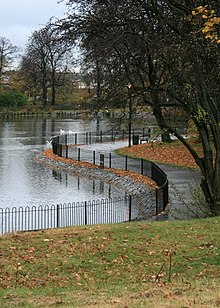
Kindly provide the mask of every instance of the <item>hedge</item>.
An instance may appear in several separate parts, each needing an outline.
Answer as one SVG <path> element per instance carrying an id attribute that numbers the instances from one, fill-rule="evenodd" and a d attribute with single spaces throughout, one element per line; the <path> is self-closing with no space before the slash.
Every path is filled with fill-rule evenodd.
<path id="1" fill-rule="evenodd" d="M 4 93 L 0 93 L 0 107 L 16 107 L 26 105 L 28 101 L 28 98 L 26 96 L 19 92 L 2 92 Z"/>

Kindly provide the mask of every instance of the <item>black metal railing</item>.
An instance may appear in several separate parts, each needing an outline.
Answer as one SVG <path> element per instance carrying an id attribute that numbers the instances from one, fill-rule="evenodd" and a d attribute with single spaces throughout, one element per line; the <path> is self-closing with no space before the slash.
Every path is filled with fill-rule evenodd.
<path id="1" fill-rule="evenodd" d="M 0 208 L 0 234 L 4 234 L 9 232 L 37 230 L 69 226 L 74 226 L 92 224 L 113 223 L 129 221 L 137 218 L 137 212 L 135 212 L 134 197 L 128 196 L 121 198 L 113 198 L 89 201 L 54 205 L 50 206 L 41 206 L 4 208 Z M 79 161 L 83 161 L 98 165 L 103 168 L 109 168 L 122 169 L 130 171 L 134 171 L 152 178 L 157 184 L 156 195 L 155 214 L 157 215 L 164 210 L 168 203 L 168 182 L 166 174 L 155 164 L 149 161 L 141 159 L 134 159 L 117 155 L 107 154 L 100 151 L 95 151 L 87 150 L 82 147 L 77 146 L 78 142 L 82 143 L 83 139 L 83 135 L 74 134 L 74 143 L 69 135 L 56 136 L 52 138 L 52 145 L 53 153 L 61 157 L 71 158 Z M 85 143 L 92 143 L 92 133 L 86 133 L 84 137 Z M 107 141 L 112 140 L 113 134 L 105 136 L 102 133 L 101 140 Z M 95 140 L 100 141 L 100 139 L 96 136 Z"/>
<path id="2" fill-rule="evenodd" d="M 156 182 L 158 186 L 156 190 L 156 214 L 157 216 L 160 212 L 164 211 L 168 203 L 168 183 L 167 176 L 164 172 L 159 166 L 152 162 L 151 163 L 151 178 Z"/>
<path id="3" fill-rule="evenodd" d="M 136 218 L 136 214 L 135 209 L 132 209 L 131 204 L 131 196 L 127 196 L 123 197 L 117 197 L 106 199 L 60 204 L 49 206 L 16 207 L 10 208 L 0 208 L 0 234 L 19 231 L 29 231 L 52 228 L 86 225 L 101 224 L 116 223 L 130 221 Z"/>
<path id="4" fill-rule="evenodd" d="M 76 133 L 75 136 L 67 135 L 56 136 L 52 138 L 52 143 L 53 153 L 58 156 L 63 157 L 70 158 L 79 161 L 88 162 L 95 165 L 98 165 L 102 168 L 107 168 L 122 169 L 128 171 L 133 171 L 149 177 L 155 181 L 158 186 L 156 189 L 156 198 L 155 211 L 156 215 L 164 211 L 168 203 L 169 194 L 168 189 L 168 183 L 167 176 L 164 172 L 159 166 L 152 162 L 142 159 L 138 159 L 130 158 L 126 156 L 124 157 L 117 155 L 112 155 L 112 153 L 106 154 L 106 151 L 97 151 L 85 149 L 79 144 L 89 144 L 93 141 L 92 136 L 98 137 L 96 135 L 92 135 L 92 133 L 81 133 L 79 138 Z M 116 135 L 115 133 L 109 134 L 105 134 L 101 133 L 101 140 L 106 142 L 113 141 L 112 137 Z M 124 131 L 122 135 L 118 134 L 117 135 L 120 140 L 120 136 L 123 136 L 122 140 L 126 135 Z M 90 136 L 89 138 L 86 136 Z"/>
<path id="5" fill-rule="evenodd" d="M 53 141 L 63 145 L 68 144 L 76 145 L 83 144 L 89 144 L 109 142 L 113 142 L 117 140 L 124 140 L 129 138 L 129 134 L 131 138 L 132 144 L 137 143 L 140 139 L 140 141 L 147 140 L 145 141 L 155 140 L 160 137 L 160 133 L 156 127 L 150 128 L 142 128 L 140 129 L 136 128 L 131 130 L 131 135 L 126 129 L 118 130 L 110 129 L 107 131 L 98 130 L 94 131 L 80 132 L 67 131 L 60 129 L 60 135 L 53 137 Z"/>

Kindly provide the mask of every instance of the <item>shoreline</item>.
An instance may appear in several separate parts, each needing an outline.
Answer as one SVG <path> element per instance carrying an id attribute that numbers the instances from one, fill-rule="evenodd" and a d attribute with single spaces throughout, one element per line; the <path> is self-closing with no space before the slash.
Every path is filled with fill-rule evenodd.
<path id="1" fill-rule="evenodd" d="M 112 186 L 116 186 L 124 190 L 129 194 L 137 199 L 137 200 L 140 205 L 138 215 L 136 220 L 143 220 L 151 218 L 155 216 L 156 210 L 156 194 L 155 196 L 156 183 L 152 180 L 146 176 L 140 175 L 134 172 L 124 171 L 117 169 L 103 169 L 96 165 L 93 165 L 89 163 L 79 162 L 75 160 L 60 157 L 53 154 L 51 149 L 45 150 L 37 155 L 35 159 L 40 163 L 46 164 L 48 167 L 52 168 L 61 169 L 66 171 L 71 174 L 76 174 L 92 179 L 99 179 L 101 178 L 104 182 L 111 183 Z"/>

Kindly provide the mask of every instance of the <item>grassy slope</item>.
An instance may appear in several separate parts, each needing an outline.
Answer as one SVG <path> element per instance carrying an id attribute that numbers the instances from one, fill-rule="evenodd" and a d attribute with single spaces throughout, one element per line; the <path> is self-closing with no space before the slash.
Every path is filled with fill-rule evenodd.
<path id="1" fill-rule="evenodd" d="M 220 284 L 219 280 L 220 264 L 220 239 L 219 235 L 220 217 L 202 220 L 165 222 L 144 222 L 108 225 L 67 228 L 35 232 L 19 233 L 7 235 L 0 238 L 1 253 L 0 258 L 0 297 L 1 307 L 47 307 L 51 306 L 70 307 L 220 307 Z"/>

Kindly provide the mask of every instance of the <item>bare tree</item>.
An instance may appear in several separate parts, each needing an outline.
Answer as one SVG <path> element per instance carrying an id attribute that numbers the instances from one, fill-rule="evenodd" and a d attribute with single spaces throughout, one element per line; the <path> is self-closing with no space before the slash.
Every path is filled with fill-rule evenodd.
<path id="1" fill-rule="evenodd" d="M 42 93 L 42 97 L 44 106 L 49 105 L 47 104 L 55 105 L 56 99 L 56 93 L 57 87 L 61 86 L 63 82 L 65 73 L 66 73 L 73 63 L 71 48 L 68 43 L 60 40 L 59 39 L 55 31 L 52 27 L 48 25 L 42 29 L 34 32 L 30 38 L 26 51 L 22 59 L 20 67 L 31 79 L 35 86 L 40 85 Z M 49 96 L 48 92 L 49 88 L 51 90 L 50 101 L 49 103 Z"/>
<path id="2" fill-rule="evenodd" d="M 13 61 L 14 57 L 14 56 L 18 50 L 18 48 L 17 47 L 12 45 L 10 41 L 6 38 L 4 37 L 0 37 L 0 90 L 3 82 L 3 76 L 6 70 L 9 68 Z"/>

